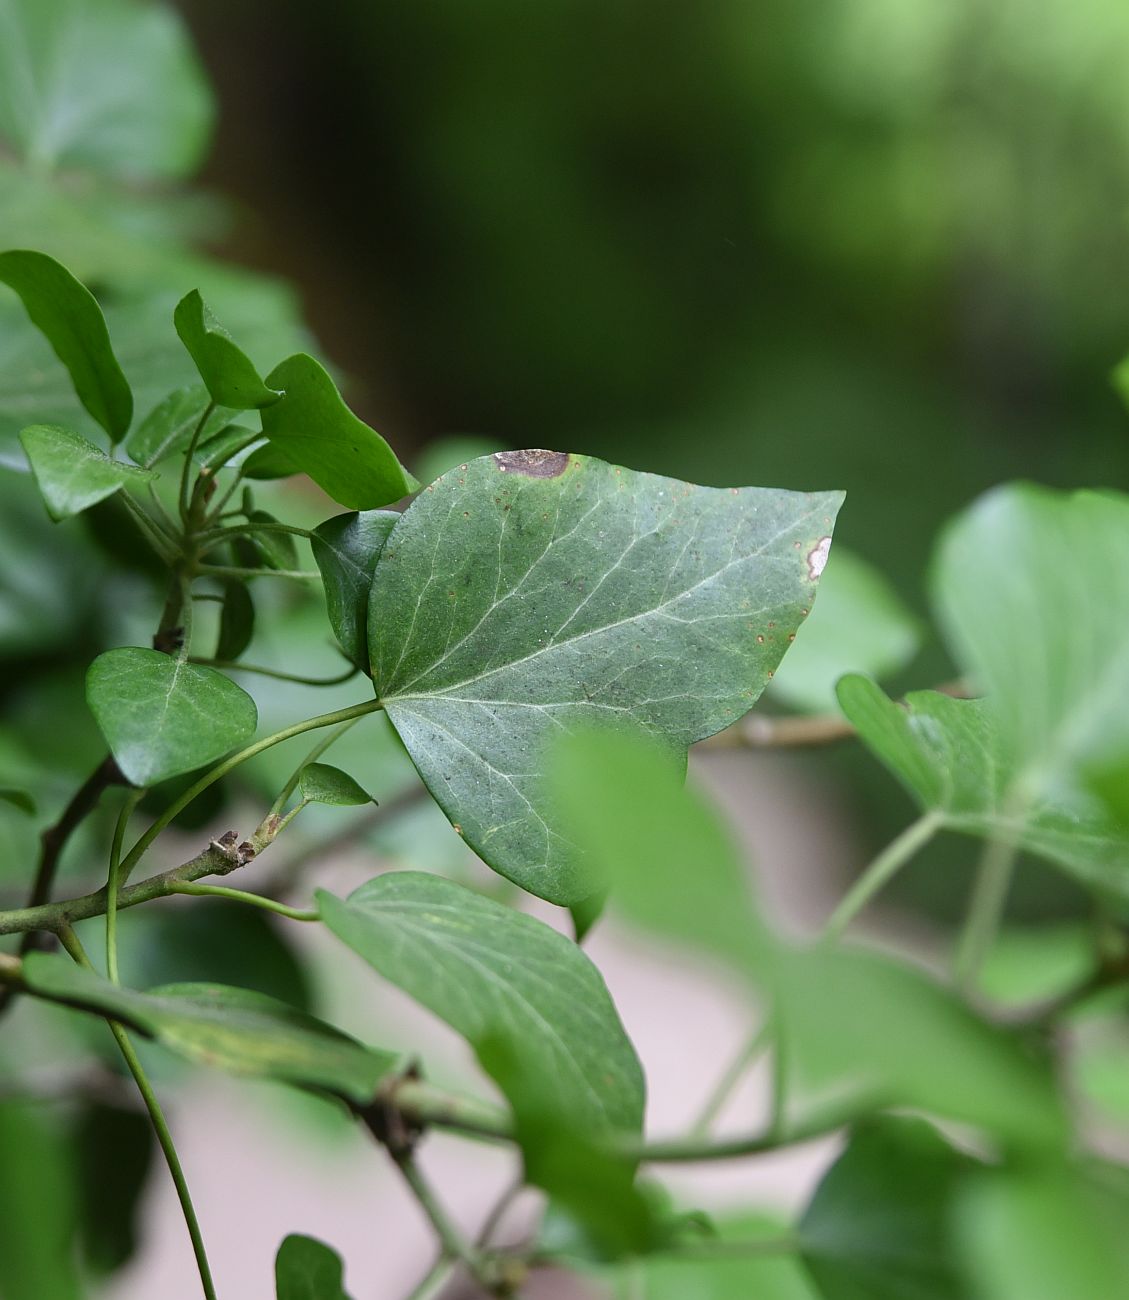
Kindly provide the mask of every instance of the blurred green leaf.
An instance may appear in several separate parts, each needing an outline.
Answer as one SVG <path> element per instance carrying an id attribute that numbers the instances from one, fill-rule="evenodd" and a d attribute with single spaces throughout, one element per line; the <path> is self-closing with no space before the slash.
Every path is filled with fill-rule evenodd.
<path id="1" fill-rule="evenodd" d="M 1085 1300 L 1125 1300 L 1129 1295 L 1129 1202 L 1085 1182 L 1074 1170 L 1053 1167 L 1043 1170 L 988 1172 L 971 1181 L 963 1195 L 956 1219 L 969 1279 L 964 1295 L 976 1300 Z"/>
<path id="2" fill-rule="evenodd" d="M 541 788 L 541 754 L 553 734 L 602 719 L 645 727 L 680 751 L 742 717 L 763 690 L 813 599 L 841 496 L 835 493 L 802 494 L 763 489 L 710 489 L 625 469 L 586 457 L 531 450 L 499 454 L 450 472 L 420 494 L 399 521 L 378 561 L 370 601 L 369 645 L 376 691 L 433 796 L 480 856 L 496 871 L 544 899 L 566 905 L 590 895 L 593 885 Z"/>
<path id="3" fill-rule="evenodd" d="M 212 118 L 211 96 L 181 19 L 170 6 L 125 0 L 0 0 L 0 134 L 35 167 L 86 167 L 131 178 L 172 178 L 194 170 L 206 146 Z"/>
<path id="4" fill-rule="evenodd" d="M 132 1258 L 138 1246 L 141 1199 L 152 1162 L 155 1145 L 153 1129 L 148 1115 L 141 1109 L 127 1109 L 108 1104 L 92 1103 L 82 1106 L 72 1132 L 76 1163 L 79 1198 L 79 1236 L 86 1265 L 99 1276 L 115 1272 Z"/>
<path id="5" fill-rule="evenodd" d="M 471 461 L 509 448 L 496 439 L 470 435 L 452 435 L 439 438 L 427 445 L 413 463 L 417 478 L 424 485 L 430 484 L 447 472 Z"/>
<path id="6" fill-rule="evenodd" d="M 392 529 L 401 516 L 395 512 L 374 510 L 337 516 L 317 526 L 311 543 L 314 559 L 322 575 L 330 623 L 341 647 L 349 658 L 365 672 L 369 671 L 367 628 L 369 593 L 377 561 Z"/>
<path id="7" fill-rule="evenodd" d="M 1114 823 L 1095 796 L 1064 782 L 1047 788 L 1022 808 L 1015 801 L 1020 774 L 1010 760 L 993 701 L 956 699 L 934 692 L 913 692 L 900 707 L 869 679 L 852 675 L 839 682 L 838 695 L 842 710 L 869 749 L 904 783 L 923 810 L 940 812 L 944 828 L 984 837 L 1014 835 L 1021 847 L 1066 869 L 1082 881 L 1129 896 L 1129 829 Z"/>
<path id="8" fill-rule="evenodd" d="M 215 654 L 215 658 L 223 663 L 237 660 L 247 647 L 253 637 L 255 621 L 255 608 L 248 585 L 238 580 L 226 580 L 223 584 L 223 599 Z"/>
<path id="9" fill-rule="evenodd" d="M 34 816 L 36 812 L 36 802 L 32 795 L 25 790 L 19 788 L 4 786 L 0 786 L 0 800 L 11 805 L 30 816 Z"/>
<path id="10" fill-rule="evenodd" d="M 1094 928 L 1083 923 L 1061 923 L 1027 927 L 1007 926 L 1000 931 L 984 962 L 978 981 L 978 987 L 991 1001 L 1018 1006 L 1048 1001 L 1070 992 L 1092 974 L 1096 961 Z"/>
<path id="11" fill-rule="evenodd" d="M 294 570 L 298 568 L 298 554 L 294 535 L 265 529 L 255 531 L 249 534 L 249 540 L 259 553 L 266 567 L 278 570 Z M 274 516 L 264 510 L 252 510 L 247 517 L 249 523 L 271 525 L 279 522 Z"/>
<path id="12" fill-rule="evenodd" d="M 92 294 L 64 267 L 46 254 L 25 250 L 14 250 L 0 253 L 0 281 L 18 293 L 33 324 L 40 330 L 70 374 L 76 394 L 86 409 L 116 443 L 129 428 L 133 411 L 133 395 L 112 348 L 103 312 Z"/>
<path id="13" fill-rule="evenodd" d="M 42 1106 L 0 1100 L 0 1166 L 5 1171 L 0 1181 L 0 1295 L 15 1300 L 79 1300 L 81 1292 L 74 1248 L 75 1209 L 73 1157 L 65 1135 Z"/>
<path id="14" fill-rule="evenodd" d="M 969 1300 L 951 1238 L 950 1221 L 960 1184 L 976 1166 L 973 1160 L 951 1147 L 933 1127 L 921 1120 L 885 1118 L 858 1126 L 852 1133 L 847 1146 L 822 1179 L 801 1221 L 799 1232 L 801 1253 L 824 1300 Z"/>
<path id="15" fill-rule="evenodd" d="M 37 485 L 51 518 L 58 521 L 79 513 L 125 487 L 140 486 L 152 478 L 151 472 L 125 462 L 115 460 L 80 435 L 58 426 L 32 425 L 22 431 L 20 437 Z"/>
<path id="16" fill-rule="evenodd" d="M 134 460 L 148 468 L 157 464 L 163 459 L 187 448 L 211 401 L 207 389 L 199 384 L 175 389 L 156 405 L 126 440 L 126 449 Z M 207 417 L 201 432 L 201 442 L 205 443 L 222 429 L 233 413 L 228 407 L 215 407 Z"/>
<path id="17" fill-rule="evenodd" d="M 1063 1139 L 1063 1118 L 1051 1077 L 1005 1032 L 983 1022 L 950 993 L 914 969 L 870 952 L 819 947 L 797 950 L 780 942 L 769 930 L 753 902 L 744 870 L 716 817 L 698 797 L 679 788 L 677 769 L 651 739 L 622 733 L 589 733 L 560 738 L 549 758 L 549 778 L 570 830 L 611 886 L 611 902 L 632 920 L 727 964 L 776 1001 L 787 1049 L 790 1079 L 800 1094 L 858 1096 L 860 1106 L 906 1105 L 978 1125 L 1013 1142 L 1053 1146 Z"/>
<path id="18" fill-rule="evenodd" d="M 320 763 L 312 763 L 303 768 L 299 783 L 299 789 L 303 798 L 309 801 L 338 806 L 356 806 L 375 802 L 372 797 L 348 774 L 335 767 Z"/>
<path id="19" fill-rule="evenodd" d="M 565 1117 L 580 1131 L 599 1133 L 612 1129 L 638 1133 L 642 1122 L 644 1087 L 641 1069 L 599 972 L 579 948 L 547 925 L 442 878 L 407 871 L 375 877 L 343 901 L 319 890 L 318 905 L 326 925 L 382 975 L 424 1005 L 478 1048 L 489 1041 L 495 1054 L 503 1050 L 520 1058 L 523 1077 L 536 1080 L 540 1108 L 558 1120 Z"/>
<path id="20" fill-rule="evenodd" d="M 364 1046 L 325 1023 L 261 993 L 212 983 L 162 985 L 146 993 L 115 985 L 58 954 L 32 953 L 25 959 L 24 974 L 30 991 L 72 1006 L 110 1016 L 152 1037 L 176 1054 L 203 1065 L 329 1092 L 362 1104 L 371 1101 L 379 1081 L 397 1065 L 396 1055 Z"/>
<path id="21" fill-rule="evenodd" d="M 344 1271 L 342 1261 L 335 1251 L 318 1240 L 297 1234 L 290 1234 L 283 1240 L 276 1255 L 275 1270 L 277 1300 L 351 1300 L 343 1288 Z"/>
<path id="22" fill-rule="evenodd" d="M 985 495 L 948 527 L 939 544 L 934 580 L 937 609 L 961 667 L 992 702 L 1004 755 L 1022 793 L 1036 794 L 1076 777 L 1080 767 L 1098 758 L 1129 758 L 1129 713 L 1122 706 L 1129 693 L 1129 569 L 1114 558 L 1129 553 L 1129 499 L 1117 493 L 1080 492 L 1067 494 L 1026 485 L 1003 487 Z"/>
<path id="23" fill-rule="evenodd" d="M 243 477 L 253 480 L 272 480 L 286 478 L 299 474 L 302 470 L 280 448 L 268 442 L 251 453 L 242 465 Z"/>
<path id="24" fill-rule="evenodd" d="M 796 633 L 796 640 L 779 667 L 768 690 L 771 696 L 802 710 L 824 712 L 836 710 L 835 684 L 846 672 L 859 671 L 880 679 L 906 666 L 916 653 L 921 641 L 920 624 L 900 600 L 891 586 L 874 567 L 838 545 L 834 546 L 819 584 L 819 597 Z"/>
<path id="25" fill-rule="evenodd" d="M 216 670 L 186 662 L 154 650 L 126 647 L 105 652 L 94 661 L 87 674 L 87 701 L 121 771 L 135 786 L 146 786 L 199 767 L 223 755 L 252 736 L 258 721 L 254 701 L 243 689 Z"/>
<path id="26" fill-rule="evenodd" d="M 193 290 L 178 303 L 173 318 L 176 332 L 190 355 L 213 401 L 218 406 L 238 411 L 263 408 L 279 401 L 281 393 L 265 385 L 250 360 L 215 317 L 197 290 Z"/>
<path id="27" fill-rule="evenodd" d="M 281 400 L 263 410 L 263 431 L 273 445 L 319 485 L 338 503 L 352 509 L 367 510 L 387 505 L 416 490 L 419 486 L 401 465 L 386 441 L 348 409 L 327 371 L 309 355 L 299 353 L 283 361 L 267 376 L 267 384 L 285 393 Z"/>

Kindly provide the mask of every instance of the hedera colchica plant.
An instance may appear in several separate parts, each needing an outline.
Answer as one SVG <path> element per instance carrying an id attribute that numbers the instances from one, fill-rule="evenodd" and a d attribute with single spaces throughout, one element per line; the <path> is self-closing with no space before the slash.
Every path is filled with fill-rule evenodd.
<path id="1" fill-rule="evenodd" d="M 108 751 L 44 835 L 24 906 L 0 911 L 0 934 L 22 937 L 0 960 L 3 999 L 55 1004 L 106 1021 L 147 1108 L 184 1210 L 205 1297 L 218 1294 L 169 1125 L 133 1040 L 142 1036 L 191 1061 L 333 1097 L 385 1150 L 436 1231 L 436 1262 L 413 1295 L 436 1295 L 458 1273 L 488 1295 L 519 1296 L 532 1269 L 565 1265 L 621 1295 L 899 1300 L 1113 1300 L 1129 1293 L 1124 1167 L 1097 1154 L 1071 1105 L 1069 1026 L 1125 978 L 1126 823 L 1129 503 L 1117 496 L 1003 487 L 972 507 L 942 538 L 934 577 L 937 612 L 963 675 L 960 691 L 890 699 L 871 678 L 912 653 L 918 631 L 859 562 L 845 558 L 826 614 L 811 613 L 826 565 L 833 576 L 839 493 L 701 487 L 558 451 L 505 451 L 468 460 L 422 486 L 342 400 L 328 371 L 304 353 L 281 360 L 264 378 L 194 290 L 172 318 L 201 382 L 167 395 L 139 419 L 95 297 L 41 252 L 0 254 L 0 274 L 48 340 L 111 449 L 55 424 L 28 424 L 20 440 L 50 518 L 61 521 L 113 498 L 165 573 L 166 599 L 150 642 L 107 649 L 88 666 L 85 698 Z M 684 779 L 688 748 L 724 730 L 739 743 L 812 743 L 852 732 L 909 789 L 921 812 L 860 877 L 814 942 L 783 938 L 763 912 L 719 816 Z M 118 971 L 119 914 L 173 895 L 208 898 L 324 928 L 465 1040 L 505 1104 L 435 1087 L 408 1045 L 365 1044 L 282 999 L 217 981 L 127 987 Z M 644 1072 L 600 973 L 581 944 L 607 902 L 624 919 L 718 963 L 750 999 L 750 1039 L 690 1133 L 646 1136 Z M 388 871 L 343 897 L 318 888 L 303 909 L 278 900 L 253 866 L 308 806 L 370 804 L 381 770 L 345 772 L 325 761 L 334 743 L 384 713 L 434 800 L 475 855 L 520 890 L 503 899 L 434 873 Z M 983 976 L 1020 849 L 1060 866 L 1091 890 L 1097 920 L 1082 977 L 1006 1022 L 986 1004 Z M 841 942 L 849 923 L 903 864 L 942 829 L 983 839 L 983 860 L 951 981 L 888 953 Z M 260 735 L 255 698 L 241 683 L 260 670 L 317 688 L 300 673 L 246 665 L 264 582 L 320 583 L 355 701 Z M 653 1177 L 665 1163 L 751 1160 L 845 1130 L 847 1143 L 792 1228 L 745 1215 L 720 1223 L 673 1205 Z M 314 745 L 248 831 L 218 834 L 182 863 L 154 871 L 147 861 L 174 822 L 251 759 L 308 732 Z M 433 1128 L 518 1148 L 523 1177 L 472 1242 L 454 1223 L 415 1158 Z M 329 1245 L 293 1234 L 274 1261 L 279 1300 L 347 1300 L 344 1266 Z M 65 844 L 102 799 L 117 810 L 100 889 L 59 898 L 56 875 Z M 252 483 L 305 472 L 348 511 L 306 530 L 259 509 Z M 5 1296 L 78 1294 L 71 1265 L 23 1246 L 0 1253 Z M 773 1060 L 772 1114 L 752 1131 L 718 1133 L 715 1118 L 744 1071 L 762 1054 Z M 784 664 L 776 698 L 821 707 L 837 678 L 842 718 L 745 716 Z M 539 1190 L 546 1209 L 531 1237 L 506 1245 L 494 1233 L 512 1196 Z M 571 911 L 574 938 L 520 910 L 521 891 Z M 4 783 L 4 816 L 36 816 L 35 792 Z M 213 654 L 203 644 L 194 611 L 219 604 Z M 791 678 L 785 654 L 798 634 L 804 651 Z"/>

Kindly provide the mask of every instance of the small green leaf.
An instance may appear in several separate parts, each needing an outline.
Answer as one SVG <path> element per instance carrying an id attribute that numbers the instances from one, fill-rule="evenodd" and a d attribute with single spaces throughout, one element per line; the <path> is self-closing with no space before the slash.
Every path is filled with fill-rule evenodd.
<path id="1" fill-rule="evenodd" d="M 53 167 L 84 168 L 130 179 L 170 179 L 191 173 L 203 157 L 213 116 L 211 93 L 181 16 L 171 6 L 139 4 L 132 0 L 7 0 L 0 10 L 0 133 L 37 172 Z M 75 187 L 88 203 L 89 185 Z"/>
<path id="2" fill-rule="evenodd" d="M 824 1300 L 969 1300 L 953 1247 L 949 1223 L 961 1182 L 977 1167 L 975 1162 L 949 1145 L 932 1126 L 921 1120 L 885 1118 L 860 1125 L 852 1132 L 848 1145 L 822 1179 L 800 1223 L 801 1252 Z"/>
<path id="3" fill-rule="evenodd" d="M 1129 1300 L 1129 1206 L 1124 1197 L 1087 1183 L 1075 1169 L 1050 1167 L 1044 1170 L 986 1172 L 969 1183 L 955 1217 L 966 1263 L 969 1284 L 962 1296 L 970 1294 L 981 1300 L 1112 1300 Z"/>
<path id="4" fill-rule="evenodd" d="M 921 640 L 920 623 L 907 609 L 881 574 L 872 566 L 836 544 L 829 557 L 820 585 L 818 602 L 796 634 L 796 640 L 771 683 L 770 694 L 796 708 L 814 712 L 835 711 L 835 684 L 844 674 L 857 670 L 879 679 L 904 667 L 914 657 Z"/>
<path id="5" fill-rule="evenodd" d="M 129 436 L 126 442 L 126 449 L 134 460 L 149 469 L 169 456 L 187 449 L 211 402 L 207 389 L 199 384 L 175 389 L 159 402 Z M 205 443 L 222 429 L 233 413 L 228 407 L 215 407 L 208 416 L 201 431 L 201 442 Z"/>
<path id="6" fill-rule="evenodd" d="M 260 481 L 280 479 L 296 475 L 302 471 L 278 446 L 268 442 L 254 451 L 243 464 L 242 471 L 245 478 Z"/>
<path id="7" fill-rule="evenodd" d="M 216 670 L 191 664 L 150 649 L 127 647 L 104 652 L 93 662 L 87 674 L 86 695 L 90 707 L 121 771 L 134 786 L 147 786 L 207 764 L 252 737 L 258 720 L 253 699 L 240 687 Z"/>
<path id="8" fill-rule="evenodd" d="M 277 1300 L 351 1300 L 344 1290 L 344 1271 L 342 1261 L 334 1250 L 316 1239 L 292 1233 L 284 1239 L 276 1255 L 275 1270 Z"/>
<path id="9" fill-rule="evenodd" d="M 381 974 L 436 1014 L 480 1050 L 488 1043 L 519 1056 L 524 1070 L 535 1079 L 542 1107 L 555 1117 L 566 1117 L 582 1132 L 639 1131 L 642 1121 L 644 1086 L 640 1066 L 598 970 L 578 947 L 546 925 L 443 878 L 405 871 L 377 877 L 343 900 L 319 890 L 318 905 L 328 927 Z"/>
<path id="10" fill-rule="evenodd" d="M 0 786 L 0 800 L 13 806 L 30 816 L 34 816 L 36 812 L 36 802 L 30 793 L 20 788 Z"/>
<path id="11" fill-rule="evenodd" d="M 38 488 L 51 518 L 57 521 L 77 514 L 125 487 L 141 485 L 153 477 L 152 472 L 112 458 L 85 438 L 59 426 L 32 425 L 22 431 L 20 437 Z"/>
<path id="12" fill-rule="evenodd" d="M 204 302 L 198 290 L 192 290 L 176 307 L 173 318 L 176 331 L 196 366 L 212 399 L 218 405 L 235 411 L 263 408 L 278 401 L 281 394 L 264 384 L 252 363 L 215 318 Z"/>
<path id="13" fill-rule="evenodd" d="M 381 1079 L 395 1068 L 398 1059 L 394 1054 L 370 1049 L 319 1020 L 263 994 L 219 984 L 203 983 L 166 985 L 146 993 L 115 985 L 58 954 L 31 953 L 24 961 L 24 974 L 31 992 L 83 1009 L 110 1016 L 152 1037 L 168 1049 L 189 1060 L 243 1075 L 265 1078 L 329 1092 L 361 1104 L 371 1101 Z"/>
<path id="14" fill-rule="evenodd" d="M 90 415 L 106 430 L 114 444 L 124 435 L 132 419 L 133 395 L 113 351 L 102 311 L 92 294 L 60 264 L 41 252 L 14 250 L 0 253 L 0 281 L 18 293 L 31 320 L 45 336 L 71 376 L 75 392 Z"/>
<path id="15" fill-rule="evenodd" d="M 385 506 L 416 490 L 420 486 L 404 469 L 385 440 L 348 409 L 327 371 L 309 355 L 297 354 L 282 362 L 267 378 L 267 384 L 284 392 L 284 398 L 263 411 L 263 430 L 268 439 L 336 501 L 349 508 L 363 510 Z"/>
<path id="16" fill-rule="evenodd" d="M 369 669 L 367 626 L 369 594 L 377 561 L 391 531 L 400 517 L 396 512 L 374 510 L 337 516 L 322 523 L 314 531 L 312 542 L 313 557 L 322 575 L 330 623 L 341 647 L 349 658 L 367 673 Z"/>
<path id="17" fill-rule="evenodd" d="M 319 763 L 311 763 L 302 770 L 298 788 L 302 796 L 307 801 L 339 806 L 353 806 L 376 802 L 351 776 L 335 767 Z"/>
<path id="18" fill-rule="evenodd" d="M 871 680 L 851 674 L 838 684 L 840 707 L 869 749 L 901 780 L 922 808 L 940 813 L 945 828 L 982 837 L 1013 835 L 1024 849 L 1064 868 L 1087 885 L 1097 884 L 1129 897 L 1129 877 L 1124 868 L 1129 849 L 1129 830 L 1112 819 L 1096 797 L 1063 781 L 1028 801 L 1022 810 L 1013 806 L 1020 775 L 1010 760 L 994 704 L 985 700 L 959 700 L 931 691 L 910 693 L 903 707 L 894 703 Z"/>
<path id="19" fill-rule="evenodd" d="M 377 563 L 370 602 L 369 646 L 376 692 L 433 796 L 487 865 L 543 898 L 568 906 L 592 890 L 567 826 L 560 822 L 542 789 L 542 753 L 554 734 L 603 721 L 646 729 L 680 751 L 742 717 L 760 695 L 812 604 L 841 494 L 705 488 L 560 452 L 498 453 L 447 473 L 418 496 L 396 525 Z"/>
<path id="20" fill-rule="evenodd" d="M 294 570 L 299 567 L 297 550 L 294 536 L 288 533 L 266 529 L 255 531 L 249 534 L 249 539 L 260 555 L 266 567 L 277 570 Z M 247 517 L 249 523 L 272 525 L 279 522 L 273 515 L 261 510 L 254 510 Z"/>
<path id="21" fill-rule="evenodd" d="M 238 453 L 244 450 L 261 435 L 255 430 L 238 423 L 228 423 L 196 448 L 195 460 L 201 467 L 214 472 L 230 464 Z"/>
<path id="22" fill-rule="evenodd" d="M 215 657 L 220 662 L 231 662 L 237 660 L 247 647 L 253 637 L 255 620 L 254 604 L 248 585 L 238 580 L 225 580 Z"/>

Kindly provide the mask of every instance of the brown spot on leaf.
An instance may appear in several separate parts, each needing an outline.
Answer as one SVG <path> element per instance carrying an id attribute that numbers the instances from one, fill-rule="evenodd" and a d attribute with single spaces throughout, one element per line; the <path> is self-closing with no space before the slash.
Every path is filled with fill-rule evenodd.
<path id="1" fill-rule="evenodd" d="M 815 581 L 821 576 L 827 560 L 832 540 L 830 536 L 823 536 L 807 554 L 808 575 L 810 580 Z"/>
<path id="2" fill-rule="evenodd" d="M 500 471 L 518 474 L 528 477 L 545 479 L 559 477 L 568 467 L 570 456 L 566 453 L 542 449 L 530 449 L 521 451 L 499 452 L 494 454 L 494 459 Z"/>

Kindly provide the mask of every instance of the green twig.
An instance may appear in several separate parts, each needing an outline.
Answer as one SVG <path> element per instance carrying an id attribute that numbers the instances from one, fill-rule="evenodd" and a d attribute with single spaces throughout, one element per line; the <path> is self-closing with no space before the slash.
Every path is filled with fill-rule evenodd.
<path id="1" fill-rule="evenodd" d="M 968 911 L 954 961 L 954 975 L 958 988 L 967 994 L 974 988 L 983 962 L 994 941 L 1003 912 L 1014 868 L 1018 845 L 1012 836 L 988 839 L 985 844 L 973 889 Z"/>
<path id="2" fill-rule="evenodd" d="M 314 762 L 354 725 L 357 719 L 352 719 L 343 723 L 318 741 L 294 770 L 271 807 L 270 815 L 279 815 L 299 783 L 303 772 L 307 766 Z"/>
<path id="3" fill-rule="evenodd" d="M 202 1235 L 187 1183 L 171 1133 L 159 1102 L 126 1031 L 117 1021 L 107 1018 L 107 1023 L 144 1102 L 175 1187 L 194 1252 L 205 1300 L 216 1300 L 216 1295 Z M 68 925 L 59 930 L 60 941 L 76 963 L 88 969 L 92 966 L 77 936 Z"/>
<path id="4" fill-rule="evenodd" d="M 770 1042 L 771 1021 L 767 1020 L 742 1046 L 725 1070 L 707 1099 L 690 1130 L 690 1136 L 703 1137 L 709 1132 L 733 1091 L 751 1065 L 762 1053 Z"/>
<path id="5" fill-rule="evenodd" d="M 204 897 L 214 897 L 223 898 L 257 907 L 296 921 L 315 922 L 320 920 L 320 913 L 315 909 L 297 909 L 268 898 L 247 891 L 221 886 L 182 882 L 171 885 L 169 892 L 174 894 Z"/>
<path id="6" fill-rule="evenodd" d="M 207 422 L 215 409 L 215 401 L 210 401 L 204 410 L 194 430 L 183 461 L 178 498 L 180 516 L 186 527 L 189 522 L 189 508 L 190 504 L 189 487 L 196 449 Z"/>
<path id="7" fill-rule="evenodd" d="M 445 1289 L 458 1267 L 458 1262 L 450 1259 L 444 1252 L 437 1259 L 424 1277 L 410 1293 L 407 1300 L 436 1300 Z"/>
<path id="8" fill-rule="evenodd" d="M 872 861 L 845 896 L 827 922 L 822 933 L 822 939 L 828 943 L 837 939 L 856 916 L 922 846 L 929 841 L 942 825 L 943 816 L 939 811 L 933 810 L 922 815 L 897 837 Z"/>
<path id="9" fill-rule="evenodd" d="M 131 816 L 146 791 L 139 789 L 128 793 L 123 801 L 115 827 L 110 854 L 107 887 L 107 899 L 105 933 L 107 978 L 113 983 L 119 983 L 117 952 L 117 906 L 119 890 L 119 870 L 125 833 Z"/>
<path id="10" fill-rule="evenodd" d="M 449 1217 L 409 1151 L 396 1151 L 389 1147 L 389 1154 L 433 1228 L 445 1257 L 461 1262 L 476 1279 L 480 1273 L 480 1263 L 478 1253 L 464 1237 Z"/>
<path id="11" fill-rule="evenodd" d="M 273 521 L 250 521 L 222 528 L 215 528 L 201 534 L 198 539 L 202 547 L 216 545 L 235 537 L 251 535 L 262 532 L 283 533 L 310 539 L 315 535 L 309 530 L 296 526 L 289 525 Z"/>
<path id="12" fill-rule="evenodd" d="M 179 555 L 177 544 L 143 508 L 132 498 L 127 490 L 119 493 L 118 498 L 136 523 L 139 530 L 162 561 L 168 565 L 174 564 Z"/>
<path id="13" fill-rule="evenodd" d="M 204 576 L 248 579 L 262 577 L 272 577 L 299 580 L 321 580 L 321 574 L 318 570 L 309 571 L 218 565 L 202 563 L 197 566 L 197 573 Z"/>
<path id="14" fill-rule="evenodd" d="M 268 667 L 248 664 L 241 661 L 220 660 L 195 656 L 191 656 L 189 662 L 222 670 L 247 672 L 285 681 L 317 687 L 340 685 L 358 675 L 359 669 L 354 665 L 350 665 L 348 669 L 340 674 L 326 678 L 319 678 L 290 673 Z"/>

